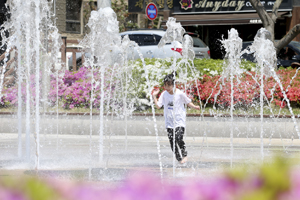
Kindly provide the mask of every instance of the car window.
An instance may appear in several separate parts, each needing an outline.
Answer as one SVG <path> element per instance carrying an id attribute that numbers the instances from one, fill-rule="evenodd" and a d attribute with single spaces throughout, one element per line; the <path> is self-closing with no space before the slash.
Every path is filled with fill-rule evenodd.
<path id="1" fill-rule="evenodd" d="M 293 50 L 294 49 L 287 47 L 285 47 L 281 49 L 277 57 L 280 59 L 285 60 L 292 60 L 293 56 L 298 54 Z M 293 48 L 295 48 L 294 45 Z"/>
<path id="2" fill-rule="evenodd" d="M 250 47 L 252 43 L 244 42 L 242 44 L 242 50 L 246 49 L 249 45 Z"/>
<path id="3" fill-rule="evenodd" d="M 130 36 L 129 34 L 129 39 L 136 42 L 139 46 L 144 46 L 157 45 L 160 39 L 158 41 L 158 37 L 156 40 L 156 37 L 154 35 L 146 34 L 131 34 Z"/>
<path id="4" fill-rule="evenodd" d="M 196 47 L 206 47 L 205 43 L 197 37 L 192 37 L 193 41 L 193 46 Z"/>
<path id="5" fill-rule="evenodd" d="M 285 47 L 280 50 L 277 56 L 279 58 L 277 59 L 286 60 L 292 60 L 293 56 L 295 55 L 299 55 L 300 51 L 300 43 L 298 42 L 292 41 L 288 44 L 289 45 Z"/>
<path id="6" fill-rule="evenodd" d="M 158 35 L 154 35 L 155 42 L 155 46 L 156 44 L 157 46 L 160 41 L 162 37 Z"/>
<path id="7" fill-rule="evenodd" d="M 144 42 L 144 46 L 155 45 L 156 45 L 156 41 L 153 35 L 143 35 L 142 38 Z"/>
<path id="8" fill-rule="evenodd" d="M 140 40 L 140 35 L 129 35 L 129 39 L 132 41 L 136 42 L 139 46 L 142 46 L 142 40 Z"/>

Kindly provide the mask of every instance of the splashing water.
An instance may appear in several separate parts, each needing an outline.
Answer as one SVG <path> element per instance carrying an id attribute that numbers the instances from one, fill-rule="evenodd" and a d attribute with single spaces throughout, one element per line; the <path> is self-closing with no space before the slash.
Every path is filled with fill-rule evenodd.
<path id="1" fill-rule="evenodd" d="M 251 51 L 253 51 L 259 67 L 261 75 L 261 94 L 260 98 L 261 104 L 261 117 L 263 114 L 263 107 L 262 103 L 264 94 L 263 87 L 263 76 L 269 77 L 270 76 L 274 77 L 274 78 L 279 85 L 279 86 L 284 97 L 283 101 L 285 100 L 287 103 L 288 108 L 292 116 L 292 119 L 294 123 L 294 127 L 297 133 L 299 138 L 300 138 L 300 134 L 298 125 L 295 116 L 291 107 L 289 99 L 287 98 L 286 91 L 284 90 L 280 80 L 278 76 L 275 71 L 276 67 L 277 60 L 276 55 L 276 50 L 271 39 L 271 33 L 264 28 L 261 28 L 258 32 L 256 36 L 252 46 L 250 48 Z M 294 77 L 293 77 L 291 81 L 292 81 Z M 288 89 L 289 85 L 287 88 Z"/>
<path id="2" fill-rule="evenodd" d="M 240 54 L 242 47 L 242 39 L 238 36 L 238 32 L 234 29 L 232 28 L 228 33 L 228 39 L 224 40 L 221 41 L 226 51 L 225 59 L 225 64 L 226 68 L 224 68 L 224 70 L 222 74 L 222 79 L 224 83 L 224 79 L 229 77 L 230 81 L 231 88 L 231 92 L 230 96 L 231 96 L 230 106 L 231 126 L 230 139 L 231 157 L 230 155 L 231 161 L 231 166 L 232 168 L 233 153 L 234 149 L 233 148 L 233 132 L 234 126 L 233 121 L 234 99 L 234 85 L 233 80 L 235 77 L 238 81 L 240 76 L 243 72 L 245 71 L 240 68 L 241 59 L 240 58 Z"/>
<path id="3" fill-rule="evenodd" d="M 108 164 L 108 159 L 113 160 L 115 153 L 111 145 L 120 144 L 111 142 L 113 134 L 114 117 L 124 120 L 125 124 L 121 132 L 125 134 L 125 153 L 130 153 L 127 147 L 127 136 L 132 113 L 136 108 L 137 97 L 133 90 L 138 87 L 140 83 L 132 77 L 134 69 L 130 60 L 134 56 L 133 49 L 139 48 L 137 44 L 129 40 L 128 36 L 120 37 L 118 23 L 114 12 L 109 8 L 92 11 L 88 26 L 91 32 L 85 36 L 80 45 L 84 48 L 84 53 L 89 52 L 92 56 L 85 59 L 84 65 L 92 71 L 88 74 L 91 87 L 89 137 L 88 150 L 83 152 L 83 157 L 87 157 L 89 161 L 89 180 L 93 178 L 92 173 L 96 168 L 92 169 L 93 161 L 93 122 L 93 109 L 99 105 L 100 118 L 99 123 L 99 140 L 95 146 L 97 159 L 101 161 L 100 166 L 104 163 L 106 171 Z M 50 19 L 51 15 L 50 8 L 46 1 L 31 0 L 27 2 L 16 0 L 12 0 L 8 3 L 17 5 L 11 11 L 12 16 L 9 22 L 2 26 L 10 31 L 9 37 L 4 37 L 5 43 L 8 48 L 5 56 L 9 55 L 10 49 L 15 48 L 18 53 L 17 65 L 23 67 L 18 67 L 17 75 L 18 93 L 18 155 L 20 159 L 34 160 L 36 170 L 40 169 L 40 158 L 43 158 L 44 149 L 40 152 L 40 137 L 42 118 L 40 114 L 48 100 L 46 98 L 48 81 L 44 78 L 55 71 L 50 68 L 57 63 L 56 55 L 59 51 L 60 41 L 58 31 Z M 177 71 L 176 82 L 181 84 L 185 91 L 195 82 L 196 86 L 200 76 L 194 68 L 193 60 L 195 56 L 193 49 L 193 39 L 186 34 L 180 23 L 176 23 L 176 19 L 169 18 L 166 33 L 158 45 L 162 48 L 166 43 L 172 43 L 175 49 L 181 48 L 182 59 L 175 58 L 167 60 L 172 62 L 171 68 L 158 72 L 163 73 Z M 233 118 L 233 113 L 236 105 L 233 97 L 234 92 L 238 92 L 233 81 L 238 80 L 243 71 L 240 67 L 241 41 L 236 30 L 232 29 L 228 32 L 228 39 L 222 41 L 226 51 L 225 70 L 216 85 L 220 82 L 230 81 L 230 112 L 231 116 L 230 139 L 230 157 L 232 166 L 234 149 L 233 144 L 234 127 Z M 254 53 L 258 63 L 257 72 L 261 77 L 273 76 L 280 87 L 287 102 L 295 124 L 295 129 L 300 136 L 293 112 L 286 95 L 288 87 L 284 90 L 275 72 L 274 47 L 269 45 L 268 34 L 263 29 L 257 36 L 252 46 L 247 52 Z M 143 91 L 149 97 L 153 88 L 157 83 L 154 79 L 159 73 L 150 71 L 139 50 L 143 73 L 139 79 L 147 83 Z M 162 158 L 167 157 L 160 150 L 159 130 L 160 126 L 157 122 L 153 101 L 150 97 L 150 103 L 155 133 L 160 175 L 163 179 L 163 170 Z M 73 164 L 68 166 L 85 168 L 87 166 L 84 161 L 72 162 L 72 154 L 64 157 Z M 58 157 L 60 157 L 58 140 L 59 124 L 58 109 L 57 107 L 56 118 L 56 146 Z M 262 89 L 264 85 L 263 77 L 256 82 L 261 88 L 260 103 L 267 100 Z M 59 78 L 59 69 L 55 69 L 56 83 L 56 102 L 58 107 L 59 96 L 58 92 Z M 4 81 L 4 71 L 9 67 L 7 58 L 1 72 L 0 81 Z M 173 177 L 180 174 L 174 170 L 181 171 L 180 167 L 176 168 L 174 153 L 173 158 Z M 43 160 L 41 167 L 50 168 L 57 165 Z M 104 136 L 108 136 L 106 127 L 110 128 L 109 143 L 104 147 Z M 26 132 L 25 143 L 25 155 L 22 151 L 22 132 Z M 203 134 L 210 136 L 209 122 L 208 120 Z M 194 170 L 195 164 L 199 167 L 198 161 L 189 161 L 189 166 Z M 121 150 L 122 163 L 124 137 L 122 137 L 122 146 L 118 146 L 116 150 Z M 261 138 L 261 155 L 264 156 L 262 137 Z M 198 98 L 202 107 L 199 88 L 197 87 Z M 34 134 L 35 145 L 29 145 Z M 263 134 L 263 123 L 261 119 L 261 137 Z M 125 171 L 133 166 L 128 163 L 129 167 L 125 165 Z M 199 129 L 192 133 L 198 136 Z M 2 84 L 0 84 L 0 91 L 4 90 Z M 27 117 L 22 120 L 22 112 Z M 111 124 L 106 123 L 111 116 Z M 199 150 L 194 154 L 199 156 Z M 60 143 L 63 148 L 67 145 Z M 261 115 L 263 118 L 263 110 L 261 109 Z M 31 157 L 32 151 L 36 154 Z M 213 97 L 216 99 L 219 93 Z M 167 154 L 171 154 L 168 148 Z M 104 149 L 108 152 L 104 155 Z M 257 80 L 253 74 L 252 78 Z M 106 163 L 102 161 L 107 158 Z M 48 162 L 52 166 L 47 166 Z M 131 88 L 134 84 L 138 85 Z"/>
<path id="4" fill-rule="evenodd" d="M 181 52 L 182 58 L 177 63 L 177 58 L 175 55 L 171 66 L 171 70 L 174 75 L 175 79 L 174 84 L 174 89 L 173 93 L 175 93 L 175 89 L 176 87 L 175 82 L 183 83 L 184 91 L 187 91 L 187 86 L 193 82 L 197 85 L 197 78 L 199 78 L 194 67 L 193 61 L 195 57 L 195 54 L 193 48 L 193 39 L 187 34 L 185 34 L 185 31 L 181 24 L 176 22 L 176 18 L 169 17 L 169 18 L 166 24 L 167 25 L 167 29 L 165 34 L 159 42 L 158 47 L 161 48 L 167 43 L 173 43 L 175 52 L 177 48 L 181 48 Z M 176 174 L 175 170 L 176 168 L 176 160 L 174 152 L 173 154 L 173 178 Z M 173 145 L 175 148 L 175 126 L 173 132 Z M 200 93 L 197 87 L 197 91 L 200 102 L 201 108 L 202 109 Z M 173 119 L 175 120 L 176 107 L 174 108 Z M 176 70 L 180 77 L 176 78 L 175 74 Z M 185 128 L 185 138 L 187 133 Z M 189 73 L 192 77 L 188 77 Z M 172 123 L 175 124 L 175 121 Z"/>
<path id="5" fill-rule="evenodd" d="M 100 85 L 102 89 L 106 83 L 104 81 L 104 74 L 109 75 L 110 77 L 109 92 L 113 86 L 114 88 L 114 92 L 109 94 L 107 100 L 106 112 L 111 112 L 111 117 L 116 111 L 115 115 L 119 110 L 123 110 L 122 116 L 125 118 L 125 152 L 127 149 L 127 116 L 131 114 L 134 111 L 132 99 L 130 103 L 127 98 L 130 91 L 128 91 L 129 87 L 129 79 L 132 84 L 131 75 L 131 69 L 128 61 L 133 54 L 133 47 L 136 46 L 138 47 L 136 43 L 129 40 L 128 36 L 126 36 L 121 40 L 118 30 L 118 23 L 114 11 L 110 8 L 104 8 L 97 11 L 93 11 L 90 19 L 88 25 L 91 31 L 82 41 L 81 45 L 91 53 L 91 57 L 87 59 L 85 65 L 90 66 L 95 70 L 100 70 L 101 76 L 101 83 L 95 83 L 96 87 Z M 103 157 L 103 119 L 103 114 L 104 110 L 103 108 L 105 94 L 101 91 L 100 116 L 100 139 L 99 160 L 102 161 Z M 151 103 L 153 114 L 153 118 L 156 137 L 158 154 L 160 164 L 161 177 L 163 176 L 160 149 L 157 126 L 156 124 L 155 111 L 152 103 Z M 121 109 L 114 106 L 120 97 L 119 103 L 123 105 Z M 147 70 L 145 67 L 145 75 L 147 83 L 149 83 Z M 148 90 L 151 95 L 151 88 L 148 84 Z M 111 72 L 107 66 L 112 66 L 112 70 Z M 143 62 L 143 59 L 141 53 L 140 55 Z M 92 77 L 92 82 L 96 82 L 95 81 Z M 114 85 L 111 84 L 115 81 Z"/>
<path id="6" fill-rule="evenodd" d="M 299 136 L 299 129 L 292 110 L 290 106 L 289 101 L 277 75 L 275 71 L 276 67 L 277 58 L 276 57 L 276 51 L 272 41 L 270 40 L 271 36 L 270 32 L 263 28 L 261 28 L 257 33 L 254 40 L 253 44 L 249 48 L 241 52 L 242 40 L 238 36 L 237 30 L 231 29 L 229 32 L 228 40 L 223 40 L 222 42 L 226 51 L 227 65 L 226 63 L 227 68 L 223 72 L 222 77 L 224 82 L 224 77 L 230 77 L 231 87 L 231 106 L 230 108 L 231 122 L 233 122 L 233 96 L 234 90 L 233 85 L 233 78 L 236 77 L 238 83 L 240 75 L 245 72 L 239 67 L 240 63 L 240 56 L 246 53 L 250 54 L 254 54 L 255 59 L 257 62 L 256 73 L 259 77 L 260 81 L 256 79 L 256 76 L 254 76 L 249 73 L 251 76 L 259 86 L 260 90 L 260 132 L 260 146 L 261 160 L 264 161 L 264 144 L 263 140 L 264 132 L 264 104 L 265 100 L 269 105 L 272 100 L 269 102 L 266 95 L 264 91 L 264 80 L 272 75 L 276 81 L 279 85 L 284 97 L 285 102 L 286 101 L 293 120 L 296 131 Z M 231 140 L 231 165 L 232 167 L 233 151 L 233 144 L 232 140 L 233 136 L 233 123 L 231 123 L 231 132 L 230 136 Z M 273 91 L 276 85 L 275 85 L 272 91 Z"/>
<path id="7" fill-rule="evenodd" d="M 119 48 L 118 48 L 121 44 L 121 39 L 119 35 L 118 21 L 117 20 L 116 15 L 112 9 L 108 7 L 104 8 L 101 8 L 97 11 L 92 11 L 91 16 L 87 25 L 90 28 L 91 32 L 84 37 L 80 44 L 86 49 L 90 49 L 91 57 L 85 60 L 86 63 L 93 68 L 97 68 L 97 70 L 100 74 L 100 83 L 96 84 L 100 86 L 100 98 L 100 126 L 99 137 L 100 135 L 99 144 L 99 160 L 102 161 L 103 159 L 103 148 L 104 120 L 104 81 L 105 73 L 107 72 L 108 66 L 113 64 L 115 59 L 119 58 L 118 54 Z M 92 85 L 94 82 L 94 78 L 92 78 Z"/>
<path id="8" fill-rule="evenodd" d="M 61 46 L 60 36 L 57 29 L 50 18 L 52 18 L 51 9 L 47 0 L 31 0 L 25 1 L 15 0 L 11 0 L 6 3 L 11 8 L 10 10 L 11 18 L 2 25 L 3 30 L 1 33 L 3 39 L 1 48 L 6 47 L 6 56 L 0 80 L 0 99 L 2 94 L 4 76 L 4 72 L 7 66 L 7 58 L 10 52 L 13 48 L 18 54 L 18 69 L 17 73 L 18 77 L 18 131 L 19 135 L 18 150 L 19 157 L 22 157 L 22 143 L 21 139 L 22 131 L 22 104 L 25 104 L 26 114 L 25 130 L 26 134 L 26 151 L 25 155 L 27 160 L 30 161 L 30 138 L 32 134 L 34 134 L 35 142 L 35 169 L 39 169 L 40 145 L 39 137 L 40 131 L 40 108 L 41 104 L 47 104 L 46 93 L 47 95 L 47 87 L 44 85 L 50 80 L 44 80 L 41 82 L 42 77 L 49 77 L 52 69 L 51 66 L 57 65 L 57 55 Z M 34 132 L 31 126 L 30 119 L 34 112 L 34 123 L 35 127 Z M 26 94 L 24 103 L 22 99 L 22 89 L 24 89 Z M 5 34 L 8 30 L 9 35 Z"/>
<path id="9" fill-rule="evenodd" d="M 266 77 L 270 76 L 270 68 L 275 68 L 277 59 L 276 56 L 276 51 L 272 41 L 271 40 L 271 33 L 264 28 L 261 28 L 257 33 L 254 39 L 252 46 L 250 46 L 250 51 L 254 52 L 254 56 L 255 56 L 257 62 L 257 66 L 258 74 L 260 74 L 260 109 L 261 127 L 261 131 L 260 135 L 261 141 L 261 157 L 262 161 L 264 159 L 264 155 L 263 146 L 264 146 L 263 139 L 264 130 L 263 129 L 263 117 L 264 93 L 264 77 Z"/>
<path id="10" fill-rule="evenodd" d="M 169 17 L 167 22 L 166 23 L 167 28 L 166 31 L 165 35 L 162 37 L 158 45 L 159 48 L 162 48 L 165 44 L 175 42 L 175 41 L 180 42 L 182 43 L 183 35 L 185 32 L 184 28 L 182 27 L 180 23 L 176 22 L 176 19 L 172 17 Z M 175 47 L 176 49 L 176 46 Z"/>

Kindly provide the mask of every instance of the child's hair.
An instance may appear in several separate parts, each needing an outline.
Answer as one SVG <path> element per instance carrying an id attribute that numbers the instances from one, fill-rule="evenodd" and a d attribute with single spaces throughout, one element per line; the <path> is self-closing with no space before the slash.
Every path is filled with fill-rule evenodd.
<path id="1" fill-rule="evenodd" d="M 175 72 L 172 72 L 172 73 L 165 76 L 164 80 L 164 84 L 171 82 L 173 85 L 175 81 L 175 77 L 177 75 L 177 74 L 176 70 Z M 174 77 L 174 73 L 175 75 Z"/>

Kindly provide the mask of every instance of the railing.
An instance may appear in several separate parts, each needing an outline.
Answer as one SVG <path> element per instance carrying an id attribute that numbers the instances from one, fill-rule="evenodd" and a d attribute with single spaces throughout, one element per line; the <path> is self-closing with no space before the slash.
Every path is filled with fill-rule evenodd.
<path id="1" fill-rule="evenodd" d="M 62 47 L 61 48 L 61 58 L 63 65 L 66 64 L 68 68 L 68 61 L 66 56 L 67 52 L 72 52 L 72 71 L 77 70 L 83 65 L 77 65 L 76 54 L 77 52 L 81 52 L 81 50 L 77 47 L 67 47 L 67 43 L 79 44 L 80 43 L 76 40 L 67 40 L 67 37 L 62 37 L 63 43 Z M 81 63 L 85 62 L 84 61 L 84 52 L 81 57 L 82 61 Z"/>

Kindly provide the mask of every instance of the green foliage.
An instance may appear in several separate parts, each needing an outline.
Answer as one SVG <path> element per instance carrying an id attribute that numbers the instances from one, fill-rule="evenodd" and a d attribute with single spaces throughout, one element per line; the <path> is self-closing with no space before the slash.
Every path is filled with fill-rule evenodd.
<path id="1" fill-rule="evenodd" d="M 159 15 L 155 20 L 151 21 L 151 25 L 150 23 L 152 29 L 158 29 L 162 27 L 158 27 L 159 23 L 161 17 Z"/>
<path id="2" fill-rule="evenodd" d="M 200 76 L 205 74 L 210 76 L 219 75 L 222 73 L 224 66 L 224 60 L 214 59 L 194 59 L 194 61 L 193 61 L 196 74 L 199 74 Z M 150 58 L 146 58 L 145 61 L 145 65 L 154 65 L 158 62 L 166 68 L 170 68 L 172 64 L 173 59 L 162 59 Z M 241 64 L 241 68 L 242 68 L 248 71 L 253 71 L 255 67 L 256 64 L 252 62 L 248 61 L 242 60 Z M 138 64 L 142 69 L 143 65 L 140 59 L 136 61 L 131 63 L 134 64 Z M 192 64 L 193 63 L 189 62 L 190 67 L 188 67 L 188 72 L 191 77 L 193 75 L 191 71 Z M 180 66 L 180 68 L 183 68 L 186 63 L 185 63 Z M 178 58 L 177 63 L 178 63 L 182 60 Z"/>
<path id="3" fill-rule="evenodd" d="M 246 70 L 249 71 L 253 71 L 256 67 L 256 63 L 250 62 L 252 61 L 242 60 L 241 63 L 241 67 Z"/>
<path id="4" fill-rule="evenodd" d="M 285 192 L 288 192 L 291 186 L 290 175 L 290 168 L 291 164 L 288 160 L 281 156 L 277 156 L 272 163 L 266 163 L 260 167 L 257 177 L 256 176 L 257 184 L 252 190 L 248 190 L 247 194 L 244 194 L 242 200 L 271 200 L 278 199 L 278 196 Z M 238 182 L 244 182 L 247 177 L 251 179 L 254 176 L 249 177 L 247 166 L 243 168 L 234 170 L 229 173 L 229 176 Z"/>
<path id="5" fill-rule="evenodd" d="M 25 190 L 28 196 L 30 196 L 30 199 L 35 200 L 49 200 L 56 199 L 57 194 L 46 184 L 41 181 L 33 178 L 28 180 L 26 185 L 25 186 Z"/>
<path id="6" fill-rule="evenodd" d="M 205 75 L 220 75 L 222 72 L 225 64 L 224 60 L 216 59 L 196 59 L 194 60 L 194 64 L 195 68 L 200 72 L 201 75 L 207 74 Z M 256 64 L 252 62 L 244 60 L 241 61 L 241 65 L 240 67 L 248 71 L 253 71 L 253 68 L 254 70 Z"/>
<path id="7" fill-rule="evenodd" d="M 134 88 L 134 90 L 139 98 L 147 98 L 146 94 L 149 94 L 145 73 L 145 68 L 146 66 L 151 87 L 158 86 L 163 87 L 163 78 L 168 74 L 172 73 L 172 66 L 174 60 L 171 58 L 162 59 L 156 58 L 145 58 L 144 61 L 145 65 L 144 67 L 141 59 L 129 62 L 132 69 L 132 80 L 135 80 L 131 83 L 130 88 Z M 177 74 L 183 73 L 183 74 L 187 73 L 186 81 L 190 81 L 201 78 L 205 74 L 211 76 L 219 75 L 222 73 L 224 65 L 224 60 L 204 59 L 195 59 L 193 63 L 190 61 L 185 61 L 181 59 L 177 59 L 176 65 L 177 65 Z M 241 62 L 241 67 L 248 70 L 252 69 L 256 65 L 253 63 L 245 61 Z"/>
<path id="8" fill-rule="evenodd" d="M 223 60 L 205 59 L 195 59 L 194 61 L 194 65 L 197 70 L 199 71 L 202 76 L 204 74 L 211 75 L 210 72 L 211 71 L 216 71 L 219 75 L 222 72 L 223 68 L 224 62 Z"/>
<path id="9" fill-rule="evenodd" d="M 280 65 L 279 70 L 286 70 L 286 71 L 294 69 L 290 66 L 288 67 L 286 67 L 281 66 Z"/>
<path id="10" fill-rule="evenodd" d="M 120 32 L 124 32 L 125 31 L 127 27 L 132 28 L 136 28 L 138 27 L 137 24 L 127 20 L 127 19 L 129 15 L 128 11 L 128 7 L 127 3 L 123 0 L 115 0 L 117 1 L 112 1 L 111 4 L 112 9 L 114 10 L 117 16 L 117 20 L 119 21 L 119 30 Z"/>
<path id="11" fill-rule="evenodd" d="M 28 177 L 30 178 L 25 177 L 18 179 L 18 180 L 17 184 L 15 181 L 12 177 L 7 177 L 9 178 L 3 179 L 0 182 L 0 189 L 6 188 L 11 190 L 18 191 L 18 194 L 23 194 L 26 199 L 35 200 L 48 200 L 61 199 L 56 191 L 46 182 L 42 180 L 35 177 Z"/>
<path id="12" fill-rule="evenodd" d="M 128 12 L 128 7 L 127 3 L 123 0 L 117 0 L 111 2 L 111 8 L 113 9 L 117 16 L 117 20 L 119 21 L 119 31 L 122 32 L 126 30 L 126 28 L 138 28 L 138 27 L 137 23 L 134 23 L 128 20 L 129 13 Z M 97 10 L 97 8 L 94 1 L 90 0 L 89 2 L 85 2 L 84 4 L 83 11 L 84 21 L 85 25 L 87 23 L 90 16 L 91 11 L 96 10 Z"/>

